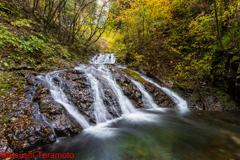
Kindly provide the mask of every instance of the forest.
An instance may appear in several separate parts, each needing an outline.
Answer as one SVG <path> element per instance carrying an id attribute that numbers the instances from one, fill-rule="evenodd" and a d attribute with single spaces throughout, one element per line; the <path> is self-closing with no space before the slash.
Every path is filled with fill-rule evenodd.
<path id="1" fill-rule="evenodd" d="M 174 0 L 170 1 L 166 0 L 141 0 L 137 1 L 120 1 L 112 2 L 112 6 L 110 11 L 111 19 L 110 24 L 112 31 L 109 37 L 109 50 L 117 54 L 120 63 L 126 63 L 134 69 L 142 68 L 146 69 L 151 74 L 169 78 L 180 83 L 183 88 L 189 88 L 196 86 L 209 85 L 216 86 L 232 94 L 235 99 L 239 100 L 240 93 L 239 64 L 240 60 L 239 57 L 240 37 L 239 33 L 240 13 L 240 1 L 236 0 L 192 0 L 188 1 L 182 0 Z"/>

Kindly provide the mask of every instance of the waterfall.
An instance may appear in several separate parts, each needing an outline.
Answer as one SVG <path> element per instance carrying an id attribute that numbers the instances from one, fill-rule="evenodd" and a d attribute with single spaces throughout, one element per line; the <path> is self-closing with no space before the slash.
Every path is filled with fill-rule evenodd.
<path id="1" fill-rule="evenodd" d="M 148 108 L 158 108 L 159 106 L 155 103 L 153 99 L 145 89 L 143 85 L 139 82 L 134 80 L 131 80 L 137 87 L 140 91 L 142 94 L 142 98 L 143 102 L 147 109 Z"/>
<path id="2" fill-rule="evenodd" d="M 120 87 L 113 78 L 110 75 L 106 76 L 107 75 L 103 76 L 106 80 L 107 78 L 108 84 L 110 87 L 114 92 L 116 94 L 119 101 L 119 103 L 121 107 L 122 112 L 123 114 L 127 114 L 135 111 L 135 108 L 131 102 L 123 93 Z"/>
<path id="3" fill-rule="evenodd" d="M 54 100 L 63 105 L 68 112 L 69 113 L 73 116 L 80 125 L 84 128 L 88 128 L 90 126 L 88 122 L 85 119 L 79 112 L 76 108 L 76 107 L 71 104 L 70 103 L 67 97 L 60 87 L 55 84 L 54 85 L 53 78 L 56 77 L 60 79 L 61 79 L 58 75 L 58 71 L 53 71 L 55 72 L 49 72 L 45 77 L 41 76 L 38 76 L 39 79 L 45 80 L 48 85 L 50 89 L 51 96 L 52 96 Z"/>
<path id="4" fill-rule="evenodd" d="M 102 91 L 102 87 L 99 84 L 98 80 L 91 74 L 87 74 L 88 77 L 91 84 L 91 87 L 95 95 L 94 104 L 93 103 L 94 109 L 94 113 L 96 120 L 97 123 L 105 122 L 110 119 L 112 119 L 112 117 L 108 112 L 103 102 L 103 98 L 102 100 L 101 95 L 103 96 L 104 95 Z"/>
<path id="5" fill-rule="evenodd" d="M 187 103 L 188 102 L 183 99 L 176 93 L 165 87 L 162 87 L 149 78 L 143 75 L 140 76 L 146 81 L 152 84 L 163 91 L 165 93 L 175 102 L 173 103 L 176 103 L 178 107 L 181 111 L 188 111 Z"/>
<path id="6" fill-rule="evenodd" d="M 96 120 L 97 124 L 101 123 L 108 122 L 113 119 L 113 111 L 117 116 L 130 117 L 134 117 L 138 119 L 144 119 L 144 115 L 136 110 L 133 104 L 130 99 L 125 96 L 121 88 L 118 84 L 112 72 L 113 68 L 103 64 L 114 64 L 116 60 L 115 56 L 112 54 L 100 54 L 95 56 L 89 62 L 94 65 L 81 65 L 75 68 L 75 70 L 79 70 L 85 74 L 91 86 L 91 89 L 94 100 L 91 106 L 93 110 L 93 114 Z M 46 83 L 52 96 L 54 100 L 63 105 L 67 111 L 84 129 L 89 128 L 90 124 L 89 123 L 78 110 L 76 106 L 74 106 L 72 102 L 68 100 L 67 96 L 63 91 L 64 81 L 59 75 L 60 71 L 54 71 L 46 74 L 45 76 L 41 75 L 37 77 Z M 141 75 L 143 79 L 147 81 L 163 91 L 174 101 L 181 110 L 187 110 L 187 102 L 180 97 L 179 95 L 165 87 L 162 87 L 147 77 L 142 75 Z M 150 109 L 156 109 L 160 107 L 154 102 L 152 97 L 145 89 L 143 84 L 131 78 L 131 82 L 138 88 L 142 95 L 142 100 L 145 108 Z M 118 100 L 119 110 L 117 109 L 115 105 L 109 105 L 110 109 L 105 106 L 104 99 L 106 99 L 104 90 L 107 89 L 103 87 L 108 87 L 111 91 L 111 96 Z M 57 78 L 59 80 L 59 84 L 54 83 L 54 78 Z M 54 133 L 53 127 L 43 118 L 45 122 L 51 127 Z M 121 108 L 121 114 L 119 112 Z"/>
<path id="7" fill-rule="evenodd" d="M 106 80 L 107 84 L 112 90 L 116 96 L 116 97 L 121 108 L 122 114 L 126 114 L 131 113 L 135 111 L 135 108 L 131 101 L 124 95 L 121 88 L 117 83 L 113 76 L 108 67 L 103 65 L 99 66 L 98 67 L 97 69 L 93 67 L 89 67 L 85 66 L 81 65 L 83 66 L 76 67 L 75 69 L 85 71 L 83 72 L 89 73 L 86 75 L 93 77 L 95 77 L 92 75 L 99 75 L 97 76 L 103 78 Z M 103 58 L 99 56 L 100 59 L 104 59 Z M 104 56 L 106 57 L 110 56 L 108 55 Z M 95 60 L 98 61 L 98 60 L 99 59 Z"/>
<path id="8" fill-rule="evenodd" d="M 116 60 L 116 57 L 112 54 L 101 54 L 94 56 L 92 60 L 91 59 L 89 63 L 94 64 L 114 64 Z"/>

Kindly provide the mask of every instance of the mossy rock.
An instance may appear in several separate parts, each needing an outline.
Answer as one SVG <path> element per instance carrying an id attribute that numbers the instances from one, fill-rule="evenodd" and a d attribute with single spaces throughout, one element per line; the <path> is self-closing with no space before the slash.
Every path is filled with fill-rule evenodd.
<path id="1" fill-rule="evenodd" d="M 216 96 L 220 96 L 224 95 L 224 92 L 218 88 L 213 88 L 212 91 Z"/>
<path id="2" fill-rule="evenodd" d="M 227 96 L 223 96 L 220 101 L 221 101 L 221 104 L 225 105 L 226 107 L 227 105 L 230 101 L 231 100 L 231 96 L 229 95 L 225 95 Z"/>
<path id="3" fill-rule="evenodd" d="M 198 97 L 196 94 L 191 94 L 191 98 L 193 101 L 197 101 Z"/>
<path id="4" fill-rule="evenodd" d="M 147 82 L 137 73 L 128 68 L 122 70 L 128 75 L 128 76 L 133 78 L 142 83 L 143 83 Z"/>
<path id="5" fill-rule="evenodd" d="M 232 100 L 228 103 L 227 103 L 226 107 L 231 108 L 235 108 L 233 109 L 237 108 L 237 106 L 235 102 L 235 101 Z"/>
<path id="6" fill-rule="evenodd" d="M 46 113 L 48 112 L 48 108 L 46 103 L 42 102 L 41 102 L 39 106 L 41 111 L 41 112 Z"/>

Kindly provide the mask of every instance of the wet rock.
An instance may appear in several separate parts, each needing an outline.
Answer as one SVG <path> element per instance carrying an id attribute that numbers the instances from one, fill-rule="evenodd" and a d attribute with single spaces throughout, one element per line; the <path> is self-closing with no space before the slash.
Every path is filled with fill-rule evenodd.
<path id="1" fill-rule="evenodd" d="M 9 117 L 9 121 L 4 125 L 8 128 L 5 128 L 4 135 L 6 138 L 8 143 L 8 147 L 12 149 L 15 152 L 21 152 L 33 149 L 39 146 L 52 143 L 56 141 L 56 137 L 52 138 L 51 134 L 54 134 L 49 126 L 44 120 L 40 118 L 37 118 L 33 115 L 37 114 L 38 106 L 37 104 L 22 97 L 17 100 L 18 101 L 11 102 L 11 107 L 16 108 L 17 108 L 17 110 L 13 112 L 8 113 Z M 33 141 L 33 139 L 38 139 L 35 137 L 38 137 L 39 141 Z M 28 136 L 32 136 L 31 140 Z M 7 127 L 8 125 L 12 127 Z M 14 125 L 9 125 L 12 124 Z"/>
<path id="2" fill-rule="evenodd" d="M 144 108 L 143 102 L 142 101 L 142 97 L 141 93 L 137 87 L 130 81 L 130 77 L 129 77 L 120 69 L 115 67 L 113 71 L 114 76 L 118 83 L 122 88 L 123 92 L 133 103 L 136 108 Z M 162 91 L 161 90 L 156 88 L 151 84 L 147 82 L 143 83 L 144 86 L 146 91 L 151 95 L 160 107 L 173 107 L 174 105 L 173 101 Z M 167 103 L 165 101 L 169 102 Z"/>
<path id="3" fill-rule="evenodd" d="M 48 89 L 44 88 L 39 90 L 34 100 L 39 103 L 40 108 L 40 112 L 46 117 L 47 121 L 51 124 L 55 131 L 57 136 L 59 137 L 72 135 L 82 131 L 82 127 L 77 123 L 75 119 L 70 116 L 64 107 L 59 103 L 55 101 L 54 100 L 49 93 Z"/>
<path id="4" fill-rule="evenodd" d="M 104 92 L 104 97 L 103 101 L 105 106 L 106 106 L 109 113 L 115 118 L 120 117 L 121 115 L 121 109 L 119 105 L 118 100 L 116 96 L 112 90 L 103 84 L 104 89 L 105 87 Z"/>

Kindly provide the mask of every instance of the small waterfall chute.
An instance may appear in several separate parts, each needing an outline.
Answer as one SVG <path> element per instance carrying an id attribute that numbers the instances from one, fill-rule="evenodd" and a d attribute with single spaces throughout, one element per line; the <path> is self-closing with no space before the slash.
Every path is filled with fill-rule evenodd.
<path id="1" fill-rule="evenodd" d="M 89 74 L 86 74 L 88 77 L 91 84 L 91 87 L 95 95 L 94 104 L 93 102 L 94 109 L 94 113 L 96 120 L 97 123 L 107 122 L 105 121 L 112 119 L 112 117 L 107 110 L 103 102 L 103 98 L 102 100 L 101 95 L 103 96 L 103 93 L 100 86 L 98 81 L 93 75 L 88 73 Z"/>
<path id="2" fill-rule="evenodd" d="M 108 85 L 114 93 L 115 94 L 119 104 L 121 108 L 122 114 L 128 114 L 134 112 L 135 112 L 135 108 L 131 101 L 124 95 L 121 88 L 117 83 L 115 79 L 113 78 L 112 74 L 107 66 L 102 65 L 97 67 L 98 68 L 92 67 L 88 67 L 83 65 L 75 68 L 75 69 L 79 70 L 83 70 L 87 73 L 93 75 L 97 75 L 100 77 L 105 79 L 106 81 L 106 85 Z"/>
<path id="3" fill-rule="evenodd" d="M 153 99 L 145 89 L 143 85 L 144 84 L 142 84 L 139 82 L 131 79 L 131 81 L 135 84 L 142 94 L 142 99 L 144 104 L 146 108 L 158 108 L 159 106 L 155 103 Z"/>
<path id="4" fill-rule="evenodd" d="M 187 101 L 183 99 L 176 93 L 165 87 L 162 87 L 149 78 L 145 76 L 141 75 L 142 78 L 146 81 L 152 84 L 156 87 L 160 89 L 170 97 L 177 105 L 181 112 L 182 111 L 188 111 L 188 108 Z"/>
<path id="5" fill-rule="evenodd" d="M 75 118 L 78 123 L 84 128 L 88 128 L 90 125 L 86 120 L 79 112 L 76 107 L 69 103 L 67 96 L 65 94 L 60 87 L 53 82 L 53 78 L 56 77 L 60 79 L 61 81 L 61 79 L 58 75 L 58 71 L 53 71 L 55 72 L 49 72 L 45 77 L 41 76 L 38 76 L 38 78 L 39 78 L 46 81 L 50 89 L 49 88 L 52 97 L 53 97 L 54 100 L 63 105 L 70 115 Z"/>

